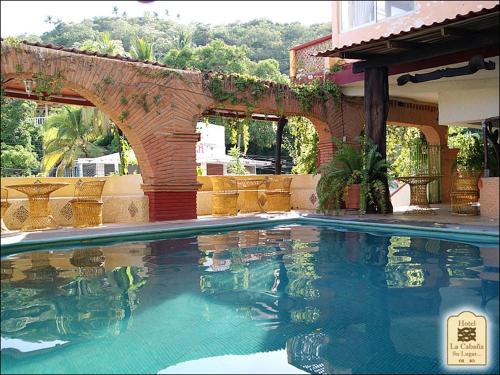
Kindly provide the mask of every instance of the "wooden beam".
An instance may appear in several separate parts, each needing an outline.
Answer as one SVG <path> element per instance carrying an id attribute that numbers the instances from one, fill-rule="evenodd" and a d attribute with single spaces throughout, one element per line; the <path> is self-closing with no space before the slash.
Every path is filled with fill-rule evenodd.
<path id="1" fill-rule="evenodd" d="M 418 83 L 435 80 L 446 77 L 453 77 L 473 74 L 482 69 L 489 70 L 495 70 L 495 62 L 491 61 L 486 61 L 480 56 L 475 56 L 470 59 L 469 64 L 461 67 L 453 68 L 438 69 L 428 73 L 411 75 L 407 74 L 401 76 L 397 78 L 397 82 L 398 86 L 402 86 L 409 82 Z"/>
<path id="2" fill-rule="evenodd" d="M 53 103 L 68 104 L 91 107 L 96 107 L 93 103 L 84 98 L 80 97 L 51 95 L 51 99 L 45 102 Z M 19 99 L 30 100 L 38 102 L 42 102 L 37 95 L 33 94 L 29 95 L 25 92 L 20 90 L 10 89 L 4 89 L 4 96 L 7 97 L 15 98 Z"/>
<path id="3" fill-rule="evenodd" d="M 375 59 L 385 55 L 376 54 L 361 52 L 351 52 L 347 51 L 345 52 L 340 52 L 340 58 L 347 59 L 353 59 L 362 60 Z"/>
<path id="4" fill-rule="evenodd" d="M 411 50 L 398 54 L 384 55 L 365 61 L 353 63 L 353 74 L 362 73 L 367 67 L 387 66 L 412 62 L 443 55 L 467 50 L 484 46 L 497 45 L 499 40 L 498 33 L 500 31 L 497 28 L 483 32 L 479 35 L 469 36 L 460 39 L 424 45 L 417 50 Z"/>
<path id="5" fill-rule="evenodd" d="M 465 28 L 453 27 L 449 26 L 449 27 L 444 26 L 440 28 L 441 34 L 441 36 L 446 38 L 449 37 L 464 37 L 469 36 L 472 34 L 477 33 L 472 31 L 464 29 Z"/>
<path id="6" fill-rule="evenodd" d="M 370 67 L 365 69 L 364 82 L 364 103 L 365 125 L 365 133 L 366 137 L 374 142 L 378 146 L 378 150 L 384 159 L 386 158 L 386 134 L 387 120 L 389 108 L 389 96 L 388 67 Z M 386 174 L 382 181 L 385 188 L 386 213 L 392 213 L 393 209 L 390 198 L 388 182 Z M 375 211 L 374 207 L 369 208 L 370 211 Z"/>
<path id="7" fill-rule="evenodd" d="M 282 117 L 278 120 L 277 124 L 276 141 L 276 153 L 275 168 L 275 172 L 276 176 L 281 174 L 281 154 L 282 142 L 283 132 L 284 128 L 288 121 L 286 117 Z"/>
<path id="8" fill-rule="evenodd" d="M 407 50 L 416 49 L 420 49 L 424 44 L 416 42 L 402 41 L 397 40 L 393 40 L 391 41 L 387 41 L 386 44 L 386 48 L 391 49 L 400 49 Z"/>
<path id="9" fill-rule="evenodd" d="M 247 114 L 243 112 L 227 111 L 212 110 L 208 110 L 203 112 L 202 116 L 218 116 L 232 118 L 237 118 L 241 119 L 248 118 Z M 279 121 L 280 117 L 275 115 L 253 114 L 249 116 L 254 120 L 261 121 L 273 121 L 271 122 Z"/>

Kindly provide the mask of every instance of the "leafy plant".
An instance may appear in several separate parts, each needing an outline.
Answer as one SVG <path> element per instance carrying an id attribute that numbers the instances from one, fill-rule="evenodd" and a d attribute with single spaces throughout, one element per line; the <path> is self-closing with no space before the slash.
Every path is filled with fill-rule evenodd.
<path id="1" fill-rule="evenodd" d="M 453 167 L 460 171 L 467 170 L 481 170 L 483 166 L 484 150 L 483 152 L 482 138 L 478 129 L 477 131 L 467 128 L 449 127 L 448 146 L 451 148 L 458 148 L 459 151 L 455 160 L 454 159 Z"/>
<path id="2" fill-rule="evenodd" d="M 343 200 L 346 188 L 353 184 L 359 184 L 362 182 L 363 170 L 362 172 L 363 161 L 361 152 L 351 145 L 343 143 L 334 137 L 333 139 L 336 146 L 336 151 L 331 161 L 325 165 L 320 170 L 322 175 L 317 186 L 317 193 L 319 200 L 319 209 L 321 212 L 330 213 L 335 210 L 338 214 L 342 200 Z"/>
<path id="3" fill-rule="evenodd" d="M 321 177 L 317 187 L 317 193 L 319 200 L 319 211 L 327 213 L 334 211 L 338 213 L 347 188 L 354 184 L 360 184 L 360 213 L 365 213 L 368 206 L 376 207 L 377 212 L 385 213 L 386 204 L 385 199 L 385 186 L 383 183 L 384 176 L 389 166 L 386 160 L 382 159 L 381 154 L 378 152 L 377 147 L 371 140 L 360 139 L 360 150 L 351 145 L 345 144 L 334 138 L 333 139 L 337 149 L 331 161 L 321 168 Z"/>
<path id="4" fill-rule="evenodd" d="M 227 170 L 229 174 L 242 175 L 248 174 L 248 172 L 241 161 L 241 155 L 240 150 L 236 147 L 232 147 L 228 153 L 233 159 L 232 160 L 228 165 Z"/>
<path id="5" fill-rule="evenodd" d="M 369 139 L 361 139 L 361 144 L 366 143 L 363 148 L 365 152 L 363 155 L 363 163 L 360 194 L 360 213 L 365 214 L 368 206 L 374 207 L 378 213 L 385 213 L 387 207 L 385 186 L 383 181 L 390 167 L 389 163 L 383 158 L 378 150 L 378 146 Z"/>

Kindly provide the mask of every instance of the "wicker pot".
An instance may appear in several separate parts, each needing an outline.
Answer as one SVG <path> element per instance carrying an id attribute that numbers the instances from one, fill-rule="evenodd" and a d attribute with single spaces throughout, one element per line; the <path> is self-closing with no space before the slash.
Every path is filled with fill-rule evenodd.
<path id="1" fill-rule="evenodd" d="M 478 191 L 478 181 L 483 171 L 473 170 L 467 171 L 457 171 L 455 175 L 454 184 L 454 191 Z"/>
<path id="2" fill-rule="evenodd" d="M 353 184 L 347 188 L 346 204 L 346 208 L 349 209 L 359 209 L 360 207 L 360 184 Z"/>

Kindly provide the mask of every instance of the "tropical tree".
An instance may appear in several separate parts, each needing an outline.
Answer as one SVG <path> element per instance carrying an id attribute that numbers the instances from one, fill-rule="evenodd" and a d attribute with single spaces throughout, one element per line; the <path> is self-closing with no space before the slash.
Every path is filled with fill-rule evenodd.
<path id="1" fill-rule="evenodd" d="M 32 175 L 34 171 L 38 169 L 40 164 L 39 161 L 42 155 L 41 142 L 41 131 L 39 127 L 35 125 L 33 119 L 36 114 L 36 103 L 29 101 L 12 99 L 1 97 L 0 126 L 1 158 L 1 174 L 3 177 L 14 176 L 27 176 Z"/>
<path id="2" fill-rule="evenodd" d="M 48 173 L 55 168 L 57 177 L 63 175 L 65 168 L 72 165 L 75 160 L 80 157 L 96 157 L 102 155 L 103 149 L 91 143 L 96 140 L 99 134 L 99 130 L 96 124 L 95 117 L 95 110 L 70 106 L 65 106 L 48 117 L 44 124 L 43 134 L 45 154 L 42 160 L 42 169 L 44 173 Z"/>
<path id="3" fill-rule="evenodd" d="M 86 50 L 98 53 L 112 55 L 124 55 L 125 53 L 121 40 L 112 40 L 109 33 L 103 32 L 95 39 L 87 39 L 80 43 L 75 43 L 74 47 L 82 50 Z"/>
<path id="4" fill-rule="evenodd" d="M 131 46 L 130 54 L 133 58 L 141 60 L 151 61 L 155 60 L 153 49 L 155 43 L 146 41 L 144 38 L 136 38 L 132 47 Z"/>

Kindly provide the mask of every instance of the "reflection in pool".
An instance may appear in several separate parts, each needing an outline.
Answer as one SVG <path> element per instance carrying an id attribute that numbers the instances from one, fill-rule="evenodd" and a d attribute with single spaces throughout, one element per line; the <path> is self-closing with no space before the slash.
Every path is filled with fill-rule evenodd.
<path id="1" fill-rule="evenodd" d="M 498 245 L 486 248 L 446 241 L 395 236 L 387 237 L 355 232 L 338 231 L 328 227 L 290 225 L 258 230 L 244 230 L 192 237 L 69 250 L 43 251 L 17 254 L 1 259 L 1 299 L 2 373 L 174 373 L 178 371 L 201 372 L 263 372 L 263 363 L 269 362 L 268 371 L 326 373 L 409 373 L 444 372 L 441 336 L 442 322 L 449 312 L 465 306 L 487 314 L 493 335 L 491 353 L 498 353 Z M 490 372 L 498 371 L 498 358 L 491 356 Z"/>

